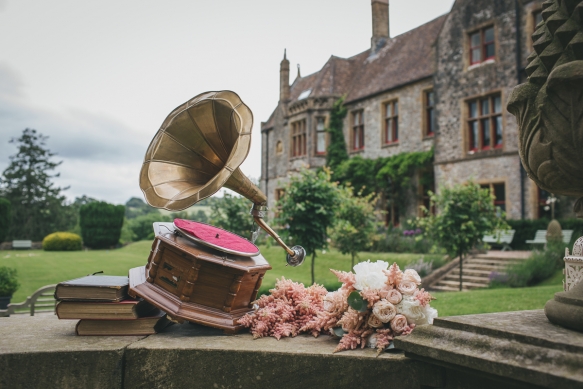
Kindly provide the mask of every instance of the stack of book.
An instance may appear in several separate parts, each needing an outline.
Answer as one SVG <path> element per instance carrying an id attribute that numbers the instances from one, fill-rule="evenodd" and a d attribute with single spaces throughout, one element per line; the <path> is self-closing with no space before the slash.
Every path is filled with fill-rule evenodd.
<path id="1" fill-rule="evenodd" d="M 171 323 L 164 313 L 146 301 L 133 299 L 127 294 L 128 288 L 128 277 L 118 276 L 112 276 L 91 275 L 84 277 L 59 283 L 56 288 L 55 297 L 58 301 L 56 312 L 59 319 L 74 319 L 79 320 L 76 326 L 76 335 L 149 335 L 159 332 Z"/>

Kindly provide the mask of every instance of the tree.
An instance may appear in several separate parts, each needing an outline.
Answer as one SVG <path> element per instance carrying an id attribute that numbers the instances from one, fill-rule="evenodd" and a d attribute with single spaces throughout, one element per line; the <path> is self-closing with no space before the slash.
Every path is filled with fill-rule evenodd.
<path id="1" fill-rule="evenodd" d="M 10 201 L 4 198 L 0 198 L 0 243 L 3 242 L 7 235 L 10 227 L 11 217 L 11 213 L 12 209 Z"/>
<path id="2" fill-rule="evenodd" d="M 9 141 L 18 147 L 18 153 L 10 157 L 10 164 L 4 171 L 0 180 L 0 195 L 10 201 L 12 205 L 12 218 L 9 238 L 20 239 L 42 240 L 45 236 L 54 231 L 70 229 L 73 222 L 71 213 L 66 211 L 65 197 L 60 192 L 67 189 L 54 186 L 52 179 L 60 175 L 49 173 L 54 170 L 62 163 L 51 160 L 56 155 L 45 148 L 48 137 L 44 136 L 33 129 L 26 128 L 20 137 Z"/>
<path id="3" fill-rule="evenodd" d="M 223 197 L 212 202 L 211 207 L 210 224 L 214 225 L 237 234 L 248 239 L 254 229 L 253 218 L 250 214 L 252 203 L 246 198 L 228 193 L 225 193 Z"/>
<path id="4" fill-rule="evenodd" d="M 351 187 L 341 188 L 340 204 L 337 208 L 336 217 L 336 221 L 330 231 L 330 236 L 334 246 L 340 250 L 342 254 L 351 254 L 352 264 L 354 268 L 354 260 L 358 255 L 359 252 L 369 249 L 373 244 L 375 232 L 379 224 L 375 210 L 374 204 L 376 199 L 372 193 L 365 197 L 354 196 Z"/>
<path id="5" fill-rule="evenodd" d="M 278 203 L 279 211 L 275 221 L 280 225 L 285 227 L 282 232 L 283 236 L 289 238 L 296 244 L 303 246 L 307 255 L 311 255 L 311 269 L 312 285 L 315 280 L 314 269 L 316 250 L 327 247 L 326 230 L 333 224 L 335 217 L 335 210 L 339 202 L 339 189 L 336 183 L 330 182 L 330 171 L 326 169 L 318 172 L 303 169 L 298 176 L 292 177 L 285 190 L 285 194 Z"/>
<path id="6" fill-rule="evenodd" d="M 500 211 L 494 205 L 494 198 L 488 189 L 483 189 L 476 183 L 472 181 L 448 188 L 442 188 L 439 195 L 431 194 L 431 204 L 437 206 L 438 215 L 431 215 L 428 210 L 424 209 L 426 217 L 416 219 L 416 223 L 423 231 L 423 236 L 431 238 L 447 251 L 451 258 L 458 254 L 460 270 L 459 287 L 462 291 L 463 257 L 487 234 L 491 234 L 495 231 L 509 228 Z"/>
<path id="7" fill-rule="evenodd" d="M 132 197 L 127 201 L 125 205 L 126 209 L 126 215 L 125 215 L 127 219 L 132 219 L 141 216 L 149 214 L 159 214 L 159 210 L 147 204 L 140 198 L 136 197 Z"/>
<path id="8" fill-rule="evenodd" d="M 91 202 L 82 206 L 79 211 L 81 231 L 84 244 L 88 247 L 96 249 L 107 248 L 118 245 L 124 220 L 125 208 L 123 205 L 115 205 L 104 202 Z"/>
<path id="9" fill-rule="evenodd" d="M 347 109 L 343 105 L 345 97 L 343 96 L 334 103 L 330 115 L 329 126 L 327 131 L 330 135 L 330 142 L 327 148 L 326 159 L 326 165 L 334 171 L 342 162 L 349 159 L 343 131 L 343 121 L 347 113 Z"/>

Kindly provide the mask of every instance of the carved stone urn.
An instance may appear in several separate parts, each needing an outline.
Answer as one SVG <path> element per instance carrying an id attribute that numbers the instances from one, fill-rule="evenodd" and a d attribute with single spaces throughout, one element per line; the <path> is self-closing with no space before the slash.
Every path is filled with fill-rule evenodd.
<path id="1" fill-rule="evenodd" d="M 528 75 L 528 81 L 516 87 L 509 98 L 507 110 L 516 116 L 519 127 L 519 152 L 522 163 L 528 175 L 540 188 L 555 194 L 580 197 L 575 204 L 576 217 L 583 217 L 583 0 L 549 0 L 542 4 L 542 21 L 537 26 L 532 36 L 534 52 L 527 58 L 528 64 L 525 69 Z M 556 293 L 554 300 L 549 301 L 545 307 L 545 313 L 551 322 L 583 332 L 583 282 L 578 282 L 567 291 Z"/>

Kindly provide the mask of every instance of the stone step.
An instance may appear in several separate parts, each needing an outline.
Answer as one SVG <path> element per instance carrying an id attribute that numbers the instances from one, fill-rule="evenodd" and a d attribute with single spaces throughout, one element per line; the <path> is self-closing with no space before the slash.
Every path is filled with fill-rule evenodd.
<path id="1" fill-rule="evenodd" d="M 464 277 L 465 275 L 476 276 L 481 276 L 487 278 L 488 278 L 492 271 L 497 271 L 499 274 L 500 272 L 495 269 L 481 270 L 470 268 L 468 270 L 468 268 L 464 266 L 463 271 Z M 459 275 L 459 268 L 457 268 L 448 273 L 448 274 L 452 274 Z"/>
<path id="2" fill-rule="evenodd" d="M 436 285 L 439 286 L 459 286 L 459 280 L 455 281 L 446 280 L 442 279 L 443 280 L 438 281 Z M 487 286 L 487 284 L 472 282 L 467 282 L 463 281 L 463 286 L 467 286 L 469 288 L 473 287 L 474 288 L 483 288 Z"/>
<path id="3" fill-rule="evenodd" d="M 471 258 L 469 259 L 464 261 L 464 264 L 489 264 L 494 265 L 505 266 L 519 262 L 520 261 L 513 261 L 515 260 L 509 261 L 501 261 L 494 259 L 479 259 Z"/>
<path id="4" fill-rule="evenodd" d="M 463 280 L 464 282 L 468 281 L 472 282 L 489 284 L 489 280 L 488 277 L 472 276 L 468 275 L 464 272 L 463 276 Z M 459 273 L 457 274 L 458 275 L 449 273 L 441 280 L 458 280 L 459 282 Z"/>
<path id="5" fill-rule="evenodd" d="M 454 292 L 459 292 L 459 285 L 454 287 L 452 286 L 445 286 L 435 285 L 430 288 L 431 291 Z M 462 291 L 468 291 L 476 288 L 467 288 L 465 284 L 464 284 L 462 288 Z"/>

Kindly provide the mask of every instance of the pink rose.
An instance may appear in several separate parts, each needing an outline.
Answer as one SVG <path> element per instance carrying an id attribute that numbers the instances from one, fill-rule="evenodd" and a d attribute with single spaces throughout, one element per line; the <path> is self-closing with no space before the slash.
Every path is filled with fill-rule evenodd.
<path id="1" fill-rule="evenodd" d="M 375 328 L 379 328 L 383 326 L 383 322 L 375 315 L 373 314 L 369 317 L 368 321 L 368 325 L 371 327 Z"/>
<path id="2" fill-rule="evenodd" d="M 402 299 L 402 295 L 399 291 L 395 289 L 391 289 L 387 294 L 386 299 L 388 301 L 392 304 L 395 305 L 400 303 Z"/>
<path id="3" fill-rule="evenodd" d="M 406 269 L 403 274 L 403 280 L 411 281 L 415 283 L 416 285 L 420 285 L 421 283 L 421 278 L 417 272 L 413 269 Z"/>
<path id="4" fill-rule="evenodd" d="M 397 286 L 397 288 L 402 294 L 407 295 L 413 295 L 417 290 L 417 284 L 414 282 L 409 280 L 405 280 L 403 279 Z"/>
<path id="5" fill-rule="evenodd" d="M 386 300 L 381 300 L 374 304 L 373 311 L 373 315 L 377 317 L 381 321 L 384 323 L 388 323 L 392 319 L 394 318 L 397 313 L 395 306 Z"/>
<path id="6" fill-rule="evenodd" d="M 394 333 L 398 335 L 402 333 L 408 326 L 406 317 L 404 315 L 398 314 L 390 321 L 390 326 Z"/>

